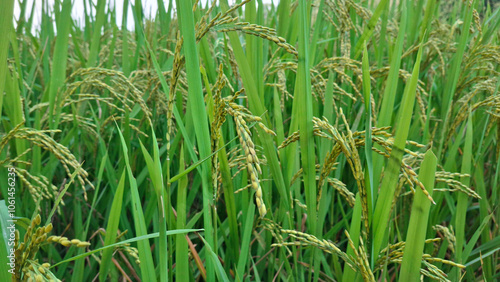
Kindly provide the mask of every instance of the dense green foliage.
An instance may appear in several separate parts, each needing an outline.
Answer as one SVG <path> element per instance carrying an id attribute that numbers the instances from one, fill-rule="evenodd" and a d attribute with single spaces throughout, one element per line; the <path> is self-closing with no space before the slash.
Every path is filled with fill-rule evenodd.
<path id="1" fill-rule="evenodd" d="M 187 281 L 369 281 L 398 280 L 483 281 L 500 279 L 499 189 L 500 185 L 500 8 L 483 1 L 389 0 L 296 1 L 282 0 L 274 4 L 263 4 L 261 0 L 236 1 L 232 6 L 225 0 L 204 4 L 179 0 L 174 10 L 172 0 L 161 4 L 153 19 L 146 19 L 141 2 L 124 0 L 123 6 L 113 8 L 112 1 L 85 1 L 84 23 L 71 18 L 72 0 L 57 1 L 49 8 L 44 0 L 40 28 L 33 28 L 33 7 L 20 0 L 20 18 L 13 22 L 13 0 L 2 0 L 0 14 L 0 196 L 0 222 L 6 244 L 7 198 L 11 168 L 15 168 L 17 219 L 15 279 L 26 281 L 89 281 L 98 280 Z M 5 268 L 8 250 L 0 243 L 1 282 L 11 278 Z M 124 11 L 123 22 L 116 25 L 116 8 Z M 127 20 L 133 18 L 135 30 L 127 30 Z"/>

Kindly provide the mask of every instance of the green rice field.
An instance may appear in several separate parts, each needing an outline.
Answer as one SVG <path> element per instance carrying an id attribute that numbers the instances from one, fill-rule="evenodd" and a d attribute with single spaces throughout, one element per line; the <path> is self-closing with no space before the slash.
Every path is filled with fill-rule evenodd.
<path id="1" fill-rule="evenodd" d="M 318 0 L 154 1 L 158 8 L 149 11 L 144 1 L 68 0 L 0 0 L 0 227 L 0 281 L 402 281 L 500 281 L 500 5 L 498 1 L 470 0 Z"/>

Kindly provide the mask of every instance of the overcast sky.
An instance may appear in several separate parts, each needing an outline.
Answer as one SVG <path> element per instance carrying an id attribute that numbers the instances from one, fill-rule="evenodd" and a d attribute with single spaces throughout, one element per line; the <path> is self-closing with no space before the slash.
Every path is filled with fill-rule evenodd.
<path id="1" fill-rule="evenodd" d="M 33 4 L 33 1 L 35 1 L 34 24 L 34 29 L 39 29 L 39 24 L 41 20 L 42 6 L 42 1 L 38 0 L 21 0 L 22 1 L 27 1 L 27 17 L 30 17 L 31 8 Z M 83 25 L 84 19 L 84 9 L 83 0 L 73 0 L 72 17 L 78 21 L 79 25 Z M 157 5 L 157 0 L 142 0 L 143 9 L 144 9 L 146 18 L 150 18 L 156 14 L 158 6 Z M 112 3 L 116 8 L 117 22 L 120 26 L 122 21 L 123 0 L 109 0 L 108 3 Z M 129 30 L 133 29 L 134 25 L 131 7 L 129 4 L 128 21 L 127 26 Z M 16 20 L 19 18 L 20 10 L 18 1 L 15 1 L 15 6 L 14 13 Z M 47 0 L 49 7 L 53 7 L 54 0 Z M 169 0 L 164 0 L 165 9 L 168 9 L 168 4 Z M 205 6 L 208 0 L 199 0 Z M 271 3 L 272 0 L 263 0 L 262 3 Z M 236 2 L 233 0 L 227 0 L 230 4 Z M 97 0 L 90 0 L 96 5 Z M 273 0 L 276 4 L 280 0 Z M 134 0 L 130 0 L 129 3 L 134 3 Z M 174 6 L 175 9 L 175 0 L 173 0 Z"/>

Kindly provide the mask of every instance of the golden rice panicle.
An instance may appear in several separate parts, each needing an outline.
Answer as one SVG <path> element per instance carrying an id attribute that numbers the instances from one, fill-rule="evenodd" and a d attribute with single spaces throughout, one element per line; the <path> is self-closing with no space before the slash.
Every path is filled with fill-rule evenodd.
<path id="1" fill-rule="evenodd" d="M 196 36 L 197 41 L 199 41 L 209 30 L 220 22 L 219 20 L 222 15 L 220 12 L 215 15 L 208 23 L 206 22 L 211 14 L 213 9 L 214 9 L 216 1 L 212 1 L 212 3 L 205 13 L 196 24 L 195 28 Z M 226 20 L 226 17 L 221 20 L 223 21 Z"/>
<path id="2" fill-rule="evenodd" d="M 77 178 L 82 188 L 85 200 L 87 200 L 87 195 L 85 187 L 87 185 L 94 189 L 93 185 L 88 178 L 88 172 L 82 168 L 80 164 L 68 148 L 55 141 L 49 134 L 50 133 L 61 132 L 58 130 L 39 130 L 25 127 L 21 128 L 16 127 L 8 134 L 1 139 L 0 146 L 0 151 L 7 142 L 12 138 L 27 140 L 31 142 L 32 144 L 50 152 L 58 159 L 69 177 L 72 173 L 70 167 L 75 171 L 77 171 Z M 22 180 L 27 180 L 23 174 Z"/>
<path id="3" fill-rule="evenodd" d="M 321 169 L 321 170 L 318 183 L 318 192 L 317 201 L 319 202 L 322 196 L 322 192 L 324 183 L 328 176 L 334 168 L 335 162 L 338 156 L 340 155 L 341 151 L 340 146 L 339 144 L 335 144 L 330 152 L 329 151 L 325 157 L 324 163 Z"/>
<path id="4" fill-rule="evenodd" d="M 46 241 L 58 243 L 66 247 L 77 246 L 75 247 L 83 248 L 87 247 L 91 245 L 89 242 L 82 241 L 78 239 L 73 239 L 71 240 L 66 237 L 56 236 L 50 236 Z"/>
<path id="5" fill-rule="evenodd" d="M 300 132 L 297 130 L 291 134 L 279 145 L 277 149 L 279 150 L 284 148 L 294 142 L 298 141 L 300 137 Z"/>
<path id="6" fill-rule="evenodd" d="M 175 49 L 173 66 L 171 75 L 169 91 L 169 96 L 167 104 L 168 109 L 167 110 L 167 131 L 166 136 L 167 148 L 168 152 L 170 149 L 170 145 L 173 133 L 174 126 L 173 121 L 173 116 L 174 106 L 176 94 L 176 88 L 181 70 L 182 66 L 182 61 L 183 57 L 181 55 L 181 51 L 183 40 L 181 36 L 180 37 L 180 32 L 177 32 L 177 40 Z"/>
<path id="7" fill-rule="evenodd" d="M 40 282 L 47 281 L 62 281 L 51 272 L 50 267 L 51 267 L 49 263 L 44 263 L 40 264 L 37 259 L 35 260 L 30 260 L 22 270 L 22 279 L 21 277 L 21 273 L 19 273 L 19 278 L 16 274 L 15 279 L 13 276 L 13 281 L 28 281 L 42 281 Z"/>
<path id="8" fill-rule="evenodd" d="M 282 48 L 287 52 L 297 57 L 298 53 L 294 46 L 286 42 L 284 38 L 277 36 L 276 32 L 274 29 L 267 27 L 254 24 L 251 24 L 247 22 L 239 22 L 232 25 L 221 25 L 221 27 L 216 29 L 217 31 L 222 32 L 240 31 L 248 34 L 260 37 L 274 43 L 281 48 Z"/>
<path id="9" fill-rule="evenodd" d="M 263 227 L 270 232 L 272 236 L 276 239 L 278 245 L 284 243 L 284 240 L 282 235 L 281 234 L 280 230 L 282 229 L 280 225 L 273 221 L 269 219 L 265 218 L 263 218 L 260 224 Z M 290 248 L 286 247 L 287 250 L 290 255 L 292 255 L 292 252 L 288 249 Z"/>
<path id="10" fill-rule="evenodd" d="M 247 163 L 253 164 L 260 175 L 262 172 L 259 164 L 259 160 L 256 153 L 254 144 L 252 140 L 250 135 L 250 131 L 244 119 L 242 114 L 235 111 L 236 114 L 235 119 L 238 135 L 244 151 L 245 155 L 247 158 Z"/>
<path id="11" fill-rule="evenodd" d="M 52 184 L 46 177 L 42 175 L 36 176 L 33 175 L 23 168 L 17 167 L 15 171 L 17 176 L 28 188 L 33 199 L 35 203 L 41 201 L 43 198 L 51 200 L 57 193 L 57 187 Z M 64 201 L 60 203 L 64 206 Z M 58 208 L 59 211 L 59 205 Z"/>
<path id="12" fill-rule="evenodd" d="M 416 172 L 408 165 L 403 160 L 402 163 L 402 167 L 401 167 L 404 173 L 408 176 L 410 184 L 411 182 L 412 184 L 411 185 L 415 184 L 419 186 L 424 194 L 429 200 L 431 203 L 436 204 L 435 202 L 426 189 L 422 183 L 418 180 Z"/>
<path id="13" fill-rule="evenodd" d="M 258 210 L 261 217 L 265 216 L 267 212 L 266 207 L 263 200 L 263 195 L 262 190 L 259 179 L 258 174 L 263 174 L 260 166 L 260 162 L 255 151 L 255 147 L 250 135 L 250 131 L 245 121 L 241 112 L 241 108 L 233 106 L 228 108 L 228 112 L 233 116 L 236 124 L 236 129 L 241 145 L 243 149 L 247 166 L 247 169 L 251 183 L 251 187 L 255 190 L 255 199 Z"/>
<path id="14" fill-rule="evenodd" d="M 128 254 L 133 258 L 134 258 L 135 263 L 139 265 L 140 263 L 139 255 L 138 250 L 137 248 L 133 247 L 132 247 L 127 244 L 128 245 L 124 245 L 123 248 L 127 254 Z"/>
<path id="15" fill-rule="evenodd" d="M 341 258 L 351 268 L 356 270 L 357 263 L 352 260 L 352 258 L 342 251 L 333 243 L 327 240 L 323 239 L 319 239 L 313 235 L 306 233 L 294 230 L 285 229 L 281 229 L 281 232 L 299 241 L 294 242 L 290 242 L 278 243 L 272 245 L 280 247 L 290 245 L 310 246 L 319 248 L 323 251 L 331 254 L 335 254 Z"/>
<path id="16" fill-rule="evenodd" d="M 467 268 L 466 267 L 465 265 L 461 264 L 448 260 L 440 258 L 434 257 L 432 257 L 428 254 L 423 254 L 423 259 L 430 263 L 434 262 L 439 263 L 446 264 L 463 269 Z"/>
<path id="17" fill-rule="evenodd" d="M 469 177 L 469 174 L 452 173 L 443 171 L 436 171 L 436 182 L 445 183 L 450 188 L 441 188 L 436 191 L 445 191 L 456 192 L 456 191 L 464 193 L 471 197 L 478 199 L 482 198 L 470 187 L 469 187 L 458 180 L 454 179 L 456 177 Z"/>
<path id="18" fill-rule="evenodd" d="M 15 280 L 19 282 L 22 276 L 40 279 L 43 281 L 51 280 L 55 281 L 59 281 L 50 270 L 50 264 L 46 263 L 41 264 L 35 259 L 39 250 L 41 245 L 51 242 L 48 237 L 47 234 L 52 231 L 53 226 L 50 222 L 48 225 L 39 227 L 41 223 L 41 218 L 38 213 L 32 220 L 25 233 L 23 242 L 20 242 L 19 232 L 16 229 L 15 238 L 14 250 L 15 260 Z"/>
<path id="19" fill-rule="evenodd" d="M 5 135 L 0 139 L 0 152 L 3 151 L 4 147 L 12 138 L 16 138 L 16 135 L 20 129 L 24 126 L 25 122 L 23 121 L 17 125 Z"/>
<path id="20" fill-rule="evenodd" d="M 214 106 L 213 107 L 213 120 L 210 127 L 211 147 L 212 152 L 216 152 L 219 148 L 219 141 L 221 137 L 221 126 L 226 120 L 225 116 L 226 116 L 225 104 L 222 100 L 221 96 L 223 87 L 226 85 L 226 81 L 224 79 L 223 66 L 221 63 L 219 66 L 219 74 L 216 82 L 214 86 L 213 95 Z M 217 200 L 219 194 L 218 176 L 220 173 L 220 168 L 218 160 L 218 154 L 214 154 L 211 159 L 212 161 L 212 177 L 214 193 L 214 200 Z"/>
<path id="21" fill-rule="evenodd" d="M 427 268 L 427 274 L 423 274 L 433 279 L 435 279 L 441 281 L 451 281 L 447 279 L 448 275 L 434 265 L 425 260 L 422 260 L 422 264 L 426 266 Z M 421 273 L 423 269 L 421 269 Z"/>
<path id="22" fill-rule="evenodd" d="M 448 240 L 448 249 L 453 253 L 455 253 L 455 250 L 456 238 L 452 229 L 450 229 L 447 227 L 440 225 L 436 225 L 432 227 L 437 233 Z"/>
<path id="23" fill-rule="evenodd" d="M 327 182 L 337 191 L 338 191 L 341 196 L 345 198 L 348 204 L 352 207 L 354 207 L 355 203 L 355 194 L 348 190 L 346 184 L 335 178 L 327 178 Z"/>
<path id="24" fill-rule="evenodd" d="M 74 101 L 69 98 L 79 90 L 83 88 L 101 91 L 107 91 L 115 100 L 120 102 L 124 108 L 130 111 L 136 105 L 138 104 L 144 114 L 144 118 L 151 124 L 151 120 L 152 114 L 143 98 L 143 93 L 137 89 L 133 83 L 120 71 L 113 70 L 95 67 L 91 68 L 82 68 L 75 71 L 67 80 L 67 87 L 59 103 L 60 108 L 68 106 Z M 92 95 L 80 101 L 86 101 L 92 97 L 98 101 L 104 101 L 98 96 Z M 114 103 L 110 102 L 106 104 L 119 111 L 121 110 L 115 106 L 110 106 Z M 69 82 L 78 78 L 83 78 L 81 80 L 70 83 Z M 104 82 L 109 80 L 109 83 Z"/>
<path id="25" fill-rule="evenodd" d="M 344 232 L 348 240 L 349 246 L 353 251 L 354 253 L 354 260 L 359 270 L 360 271 L 364 281 L 376 281 L 374 277 L 373 273 L 369 265 L 369 264 L 366 252 L 364 246 L 362 237 L 360 237 L 359 246 L 357 250 L 350 236 L 346 229 Z"/>
<path id="26" fill-rule="evenodd" d="M 362 206 L 362 212 L 364 223 L 365 229 L 367 233 L 369 232 L 368 211 L 368 202 L 367 193 L 365 185 L 364 176 L 363 170 L 361 164 L 361 160 L 353 138 L 353 134 L 349 127 L 349 125 L 343 113 L 342 108 L 340 108 L 340 115 L 346 127 L 348 135 L 346 137 L 343 133 L 341 137 L 337 133 L 337 139 L 342 146 L 341 147 L 351 168 L 353 175 L 357 182 L 358 187 Z"/>
<path id="27" fill-rule="evenodd" d="M 249 2 L 253 0 L 245 0 L 240 3 L 235 4 L 235 5 L 226 11 L 222 16 L 223 17 L 227 16 L 228 15 L 229 15 L 235 11 L 239 8 L 243 6 Z"/>

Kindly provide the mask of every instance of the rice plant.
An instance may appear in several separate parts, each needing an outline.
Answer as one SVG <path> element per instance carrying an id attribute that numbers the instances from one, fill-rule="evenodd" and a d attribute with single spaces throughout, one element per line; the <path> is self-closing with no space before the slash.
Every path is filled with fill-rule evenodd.
<path id="1" fill-rule="evenodd" d="M 37 7 L 28 1 L 1 0 L 0 19 L 0 222 L 4 244 L 0 243 L 0 281 L 432 281 L 494 281 L 500 279 L 500 212 L 497 205 L 500 201 L 500 6 L 497 1 L 376 0 L 260 1 L 157 1 L 159 8 L 148 17 L 142 1 L 82 0 L 84 21 L 72 17 L 73 1 L 41 1 L 41 22 L 33 20 Z M 122 23 L 117 22 L 118 11 L 123 11 Z"/>

